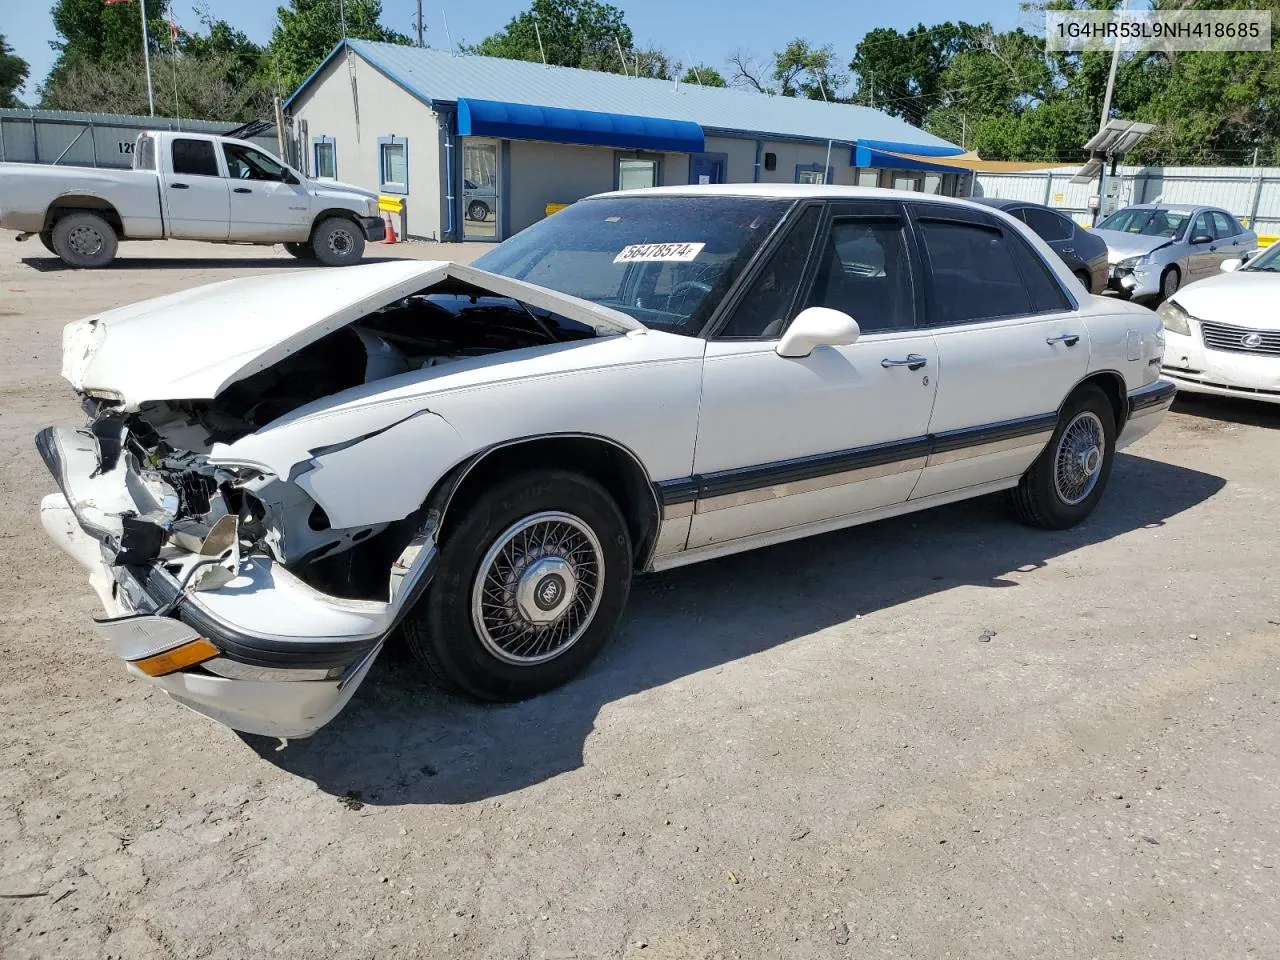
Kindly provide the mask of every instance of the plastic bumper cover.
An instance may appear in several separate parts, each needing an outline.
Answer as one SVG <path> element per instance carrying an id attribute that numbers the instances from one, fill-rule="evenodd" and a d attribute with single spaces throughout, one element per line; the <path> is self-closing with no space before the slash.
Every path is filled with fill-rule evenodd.
<path id="1" fill-rule="evenodd" d="M 372 242 L 380 242 L 385 239 L 386 231 L 386 222 L 380 217 L 360 217 L 359 221 L 367 241 Z"/>

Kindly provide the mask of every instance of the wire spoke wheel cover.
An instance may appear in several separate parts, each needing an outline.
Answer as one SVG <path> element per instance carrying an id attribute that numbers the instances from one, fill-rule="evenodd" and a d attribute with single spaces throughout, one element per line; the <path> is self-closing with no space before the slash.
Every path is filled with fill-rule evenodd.
<path id="1" fill-rule="evenodd" d="M 487 651 L 504 662 L 525 666 L 546 662 L 564 653 L 578 641 L 590 625 L 600 603 L 605 573 L 604 552 L 593 529 L 578 517 L 562 512 L 541 512 L 522 519 L 498 536 L 480 562 L 471 593 L 472 624 Z"/>
<path id="2" fill-rule="evenodd" d="M 1073 506 L 1083 502 L 1093 490 L 1101 474 L 1105 456 L 1106 436 L 1101 419 L 1093 411 L 1085 410 L 1076 414 L 1061 435 L 1055 457 L 1054 468 L 1054 483 L 1057 494 L 1064 503 Z"/>

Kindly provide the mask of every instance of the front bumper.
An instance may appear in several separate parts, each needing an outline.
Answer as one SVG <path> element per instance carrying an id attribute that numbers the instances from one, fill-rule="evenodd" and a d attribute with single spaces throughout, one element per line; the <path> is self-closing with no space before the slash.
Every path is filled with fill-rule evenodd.
<path id="1" fill-rule="evenodd" d="M 1192 316 L 1189 320 L 1191 331 L 1189 336 L 1166 330 L 1166 345 L 1161 374 L 1175 382 L 1181 390 L 1195 393 L 1244 398 L 1280 404 L 1280 356 L 1206 348 L 1204 343 L 1199 320 Z"/>
<path id="2" fill-rule="evenodd" d="M 1148 434 L 1160 424 L 1172 404 L 1177 392 L 1177 386 L 1170 380 L 1164 377 L 1128 393 L 1128 415 L 1116 443 L 1116 450 L 1125 448 Z"/>
<path id="3" fill-rule="evenodd" d="M 94 620 L 98 634 L 134 675 L 159 687 L 183 705 L 241 731 L 285 738 L 305 737 L 326 724 L 344 707 L 365 676 L 388 635 L 428 583 L 435 556 L 434 540 L 419 542 L 387 602 L 346 599 L 319 593 L 266 555 L 249 555 L 206 590 L 193 574 L 213 561 L 165 542 L 155 557 L 139 559 L 122 547 L 120 520 L 130 512 L 145 513 L 139 475 L 128 455 L 118 457 L 109 469 L 99 470 L 103 460 L 94 436 L 86 431 L 43 430 L 36 442 L 61 491 L 43 498 L 41 522 L 56 543 L 87 569 L 107 616 Z M 200 637 L 215 645 L 219 655 L 200 664 L 159 677 L 146 675 L 133 664 L 169 649 L 175 649 Z"/>
<path id="4" fill-rule="evenodd" d="M 1108 289 L 1130 298 L 1157 296 L 1160 292 L 1160 278 L 1162 267 L 1154 265 L 1141 265 L 1131 270 L 1119 268 L 1114 265 L 1109 266 Z"/>
<path id="5" fill-rule="evenodd" d="M 372 242 L 380 242 L 384 241 L 386 233 L 386 223 L 384 219 L 380 217 L 359 217 L 360 225 L 367 241 Z"/>

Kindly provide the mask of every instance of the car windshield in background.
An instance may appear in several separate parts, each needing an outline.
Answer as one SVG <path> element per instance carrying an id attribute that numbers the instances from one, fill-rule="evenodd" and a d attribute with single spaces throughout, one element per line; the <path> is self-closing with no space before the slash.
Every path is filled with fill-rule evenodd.
<path id="1" fill-rule="evenodd" d="M 1179 237 L 1188 218 L 1188 213 L 1168 210 L 1131 208 L 1119 211 L 1107 218 L 1097 225 L 1097 229 L 1102 229 L 1141 235 L 1174 239 Z"/>
<path id="2" fill-rule="evenodd" d="M 1276 242 L 1245 264 L 1244 269 L 1259 272 L 1273 272 L 1280 273 L 1280 242 Z"/>
<path id="3" fill-rule="evenodd" d="M 476 268 L 538 285 L 621 311 L 649 327 L 695 337 L 735 279 L 793 202 L 737 197 L 652 196 L 648 197 L 612 197 L 578 202 L 517 234 L 474 262 Z"/>

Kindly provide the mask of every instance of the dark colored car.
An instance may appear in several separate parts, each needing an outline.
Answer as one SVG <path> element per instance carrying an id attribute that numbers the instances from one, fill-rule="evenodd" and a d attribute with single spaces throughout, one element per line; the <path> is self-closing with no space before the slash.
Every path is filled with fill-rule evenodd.
<path id="1" fill-rule="evenodd" d="M 1024 222 L 1053 249 L 1091 293 L 1100 293 L 1106 289 L 1108 281 L 1108 255 L 1106 243 L 1077 224 L 1067 216 L 1044 205 L 1018 200 L 974 197 L 975 201 L 998 209 Z"/>

